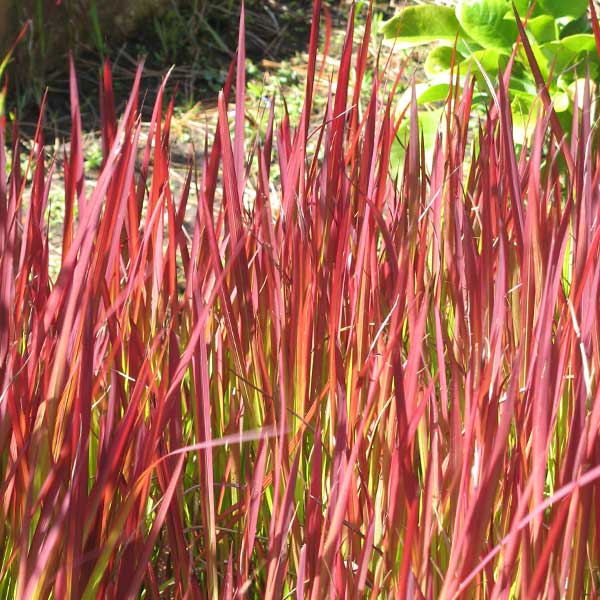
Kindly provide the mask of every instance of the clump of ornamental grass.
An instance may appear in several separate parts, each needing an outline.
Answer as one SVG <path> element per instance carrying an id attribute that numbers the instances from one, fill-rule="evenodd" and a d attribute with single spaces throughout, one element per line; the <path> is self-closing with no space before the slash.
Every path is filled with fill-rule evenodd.
<path id="1" fill-rule="evenodd" d="M 484 119 L 470 131 L 473 85 L 452 88 L 436 140 L 431 170 L 427 171 L 414 100 L 405 163 L 397 181 L 390 174 L 390 147 L 402 120 L 392 112 L 395 73 L 377 72 L 368 101 L 360 100 L 372 18 L 353 55 L 353 12 L 322 125 L 311 126 L 321 2 L 314 3 L 306 93 L 299 124 L 275 123 L 271 112 L 264 137 L 250 149 L 244 138 L 244 50 L 243 17 L 235 78 L 235 120 L 232 132 L 227 118 L 234 70 L 219 98 L 219 127 L 198 165 L 191 166 L 181 193 L 174 197 L 169 182 L 169 131 L 173 102 L 163 111 L 163 88 L 158 94 L 145 150 L 138 169 L 140 69 L 126 108 L 117 122 L 109 67 L 104 70 L 101 94 L 103 161 L 94 190 L 86 195 L 76 80 L 71 74 L 72 126 L 70 150 L 64 161 L 65 204 L 60 271 L 54 282 L 49 275 L 49 239 L 44 214 L 55 166 L 46 167 L 41 123 L 29 156 L 32 186 L 26 194 L 16 134 L 10 172 L 6 178 L 5 131 L 0 129 L 0 592 L 2 598 L 426 598 L 583 597 L 599 594 L 600 518 L 600 366 L 599 261 L 600 159 L 589 79 L 575 110 L 569 146 L 547 101 L 530 142 L 516 152 L 504 78 Z M 183 218 L 193 185 L 199 194 L 196 218 L 189 232 Z M 256 192 L 246 199 L 251 156 L 257 165 Z"/>

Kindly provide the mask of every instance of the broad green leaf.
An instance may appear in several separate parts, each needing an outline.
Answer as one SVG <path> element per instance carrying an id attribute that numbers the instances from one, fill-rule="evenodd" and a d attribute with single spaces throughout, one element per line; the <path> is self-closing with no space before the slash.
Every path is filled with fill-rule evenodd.
<path id="1" fill-rule="evenodd" d="M 542 49 L 549 44 L 540 45 L 535 42 L 530 40 L 530 45 L 536 61 L 544 80 L 547 81 L 549 76 L 549 70 L 551 63 L 546 52 Z M 518 49 L 517 56 L 519 62 L 523 65 L 524 69 L 527 73 L 531 73 L 531 69 L 527 55 L 522 45 L 520 45 Z M 549 42 L 552 44 L 556 42 Z"/>
<path id="2" fill-rule="evenodd" d="M 557 31 L 556 22 L 550 15 L 540 15 L 540 16 L 529 19 L 526 25 L 526 29 L 535 39 L 538 44 L 549 42 L 557 39 Z M 512 15 L 510 19 L 515 20 L 514 15 Z"/>
<path id="3" fill-rule="evenodd" d="M 553 65 L 553 72 L 562 72 L 570 66 L 576 61 L 578 52 L 568 49 L 561 41 L 554 41 L 540 46 L 540 48 L 546 58 L 548 64 Z"/>
<path id="4" fill-rule="evenodd" d="M 466 74 L 468 69 L 472 73 L 477 73 L 482 69 L 493 79 L 497 76 L 499 66 L 504 69 L 508 62 L 509 53 L 500 50 L 492 49 L 481 49 L 469 53 L 467 56 L 457 53 L 455 64 L 461 66 L 461 73 Z M 443 46 L 439 46 L 430 52 L 425 62 L 424 69 L 428 77 L 432 78 L 436 77 L 450 69 L 452 57 L 452 48 Z"/>
<path id="5" fill-rule="evenodd" d="M 465 38 L 459 38 L 457 42 L 457 51 L 462 55 L 466 57 L 476 51 L 484 49 L 483 47 L 472 39 L 464 37 Z"/>
<path id="6" fill-rule="evenodd" d="M 426 89 L 421 93 L 418 96 L 417 100 L 419 105 L 442 101 L 447 99 L 450 87 L 448 83 L 438 83 L 436 84 L 428 85 Z"/>
<path id="7" fill-rule="evenodd" d="M 453 47 L 447 46 L 438 46 L 429 53 L 424 64 L 424 69 L 427 76 L 431 78 L 447 71 L 451 68 L 452 59 L 454 52 Z M 457 52 L 455 59 L 455 65 L 463 61 L 465 57 L 461 54 Z"/>
<path id="8" fill-rule="evenodd" d="M 466 67 L 470 68 L 472 73 L 478 73 L 482 69 L 493 81 L 497 76 L 499 67 L 503 69 L 507 66 L 509 54 L 495 49 L 484 49 L 472 53 L 461 65 L 461 72 L 466 72 Z"/>
<path id="9" fill-rule="evenodd" d="M 386 39 L 396 39 L 396 46 L 410 47 L 437 41 L 453 42 L 460 30 L 460 26 L 454 11 L 451 7 L 430 5 L 418 5 L 404 8 L 401 12 L 382 24 L 381 29 Z"/>
<path id="10" fill-rule="evenodd" d="M 563 76 L 567 74 L 569 69 L 581 62 L 582 73 L 585 66 L 586 53 L 590 60 L 591 65 L 598 64 L 598 58 L 595 48 L 595 42 L 593 34 L 579 34 L 538 46 L 545 58 L 548 70 L 551 66 L 554 73 Z"/>
<path id="11" fill-rule="evenodd" d="M 594 34 L 583 34 L 576 34 L 571 36 L 565 37 L 558 42 L 566 48 L 577 53 L 590 52 L 597 60 L 596 45 Z"/>
<path id="12" fill-rule="evenodd" d="M 442 101 L 446 100 L 449 90 L 449 77 L 442 76 L 438 81 L 433 80 L 425 83 L 416 84 L 414 91 L 418 105 Z M 412 87 L 408 87 L 401 95 L 396 108 L 397 113 L 408 112 L 413 93 Z"/>
<path id="13" fill-rule="evenodd" d="M 522 17 L 526 15 L 530 4 L 529 0 L 515 0 L 515 6 L 520 16 Z"/>
<path id="14" fill-rule="evenodd" d="M 485 48 L 510 48 L 517 39 L 518 31 L 515 22 L 504 18 L 511 10 L 510 0 L 459 0 L 456 9 L 456 16 L 461 26 L 469 37 Z"/>
<path id="15" fill-rule="evenodd" d="M 531 102 L 538 94 L 537 88 L 532 77 L 528 77 L 525 73 L 519 77 L 512 76 L 510 81 L 509 90 L 511 97 L 519 97 L 528 101 Z"/>
<path id="16" fill-rule="evenodd" d="M 559 38 L 563 38 L 577 34 L 586 33 L 592 33 L 592 29 L 590 21 L 588 19 L 587 14 L 584 13 L 582 16 L 569 22 L 561 29 Z"/>
<path id="17" fill-rule="evenodd" d="M 588 0 L 538 0 L 538 4 L 542 10 L 556 18 L 565 17 L 570 17 L 577 18 L 581 16 L 585 13 L 588 6 Z"/>
<path id="18" fill-rule="evenodd" d="M 529 12 L 531 4 L 533 4 L 534 0 L 513 0 L 519 15 L 522 19 L 526 17 Z M 544 12 L 540 10 L 538 1 L 536 3 L 531 16 L 533 17 L 540 16 Z"/>

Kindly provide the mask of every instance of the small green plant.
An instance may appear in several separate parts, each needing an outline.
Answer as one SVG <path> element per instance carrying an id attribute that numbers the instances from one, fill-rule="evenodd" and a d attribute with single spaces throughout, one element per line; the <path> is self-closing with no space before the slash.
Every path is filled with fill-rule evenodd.
<path id="1" fill-rule="evenodd" d="M 101 144 L 94 140 L 86 150 L 84 157 L 84 166 L 86 171 L 98 171 L 102 164 L 103 158 L 103 154 Z"/>
<path id="2" fill-rule="evenodd" d="M 507 67 L 519 36 L 519 32 L 514 9 L 525 24 L 528 41 L 557 113 L 566 130 L 570 128 L 576 93 L 589 67 L 591 79 L 595 80 L 600 70 L 594 37 L 586 14 L 587 0 L 574 0 L 570 2 L 541 0 L 536 3 L 525 0 L 516 0 L 513 6 L 510 0 L 458 0 L 454 6 L 440 6 L 433 3 L 407 7 L 381 26 L 385 38 L 393 40 L 395 47 L 406 49 L 435 42 L 436 46 L 430 50 L 424 64 L 424 70 L 428 80 L 416 86 L 417 102 L 423 104 L 445 100 L 450 88 L 449 72 L 454 64 L 464 77 L 469 73 L 476 78 L 474 104 L 479 107 L 488 106 L 490 98 L 490 85 L 497 86 L 497 73 Z M 539 84 L 534 75 L 529 58 L 521 45 L 517 50 L 508 88 L 512 105 L 517 141 L 523 141 L 529 116 L 540 107 Z"/>

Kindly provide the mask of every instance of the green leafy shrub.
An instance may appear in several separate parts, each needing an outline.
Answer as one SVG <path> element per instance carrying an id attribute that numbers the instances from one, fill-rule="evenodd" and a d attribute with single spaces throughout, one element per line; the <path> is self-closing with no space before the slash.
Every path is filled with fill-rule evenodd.
<path id="1" fill-rule="evenodd" d="M 516 19 L 510 0 L 458 0 L 453 7 L 428 4 L 407 7 L 382 25 L 384 36 L 401 48 L 411 48 L 436 41 L 436 46 L 430 50 L 425 61 L 424 68 L 428 81 L 417 85 L 417 102 L 422 104 L 445 99 L 450 87 L 449 73 L 453 62 L 464 76 L 468 72 L 476 76 L 475 105 L 488 106 L 490 96 L 489 84 L 497 85 L 498 69 L 504 69 L 508 64 L 519 35 Z M 531 11 L 527 0 L 517 0 L 515 7 L 522 20 L 530 12 L 526 25 L 527 37 L 542 76 L 547 85 L 556 112 L 561 114 L 561 121 L 569 130 L 576 90 L 580 90 L 588 66 L 593 81 L 599 73 L 599 61 L 591 26 L 586 17 L 587 0 L 576 0 L 569 2 L 547 0 L 538 2 Z M 523 140 L 526 124 L 533 111 L 540 107 L 539 85 L 534 76 L 529 59 L 521 46 L 516 54 L 508 88 L 514 115 L 516 136 L 519 141 Z M 453 49 L 456 39 L 456 55 Z"/>

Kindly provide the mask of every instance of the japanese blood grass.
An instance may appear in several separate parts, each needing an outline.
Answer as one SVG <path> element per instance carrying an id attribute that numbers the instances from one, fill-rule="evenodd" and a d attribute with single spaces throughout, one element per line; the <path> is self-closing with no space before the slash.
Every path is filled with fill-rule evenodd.
<path id="1" fill-rule="evenodd" d="M 86 197 L 76 79 L 72 70 L 71 92 L 73 123 L 70 155 L 65 158 L 65 213 L 60 272 L 54 283 L 48 275 L 49 237 L 43 217 L 55 164 L 46 170 L 41 120 L 30 155 L 33 183 L 27 198 L 15 130 L 11 173 L 6 178 L 5 131 L 0 129 L 0 490 L 1 598 L 428 598 L 581 597 L 598 594 L 600 441 L 599 187 L 600 164 L 594 102 L 588 85 L 580 101 L 568 149 L 548 113 L 539 115 L 533 140 L 517 154 L 511 138 L 511 114 L 502 77 L 496 103 L 477 127 L 477 149 L 468 146 L 473 87 L 453 88 L 437 138 L 431 172 L 426 172 L 423 145 L 413 117 L 404 168 L 398 183 L 390 178 L 390 147 L 401 120 L 391 110 L 392 87 L 385 70 L 374 79 L 370 100 L 362 105 L 359 92 L 367 64 L 369 27 L 353 58 L 353 13 L 324 122 L 314 130 L 310 123 L 317 59 L 320 2 L 314 4 L 306 97 L 299 126 L 274 123 L 272 111 L 264 139 L 248 149 L 244 137 L 243 16 L 237 65 L 234 140 L 226 118 L 234 68 L 219 99 L 219 126 L 214 140 L 176 198 L 169 184 L 169 104 L 163 117 L 163 89 L 158 95 L 145 150 L 138 170 L 140 66 L 126 110 L 117 123 L 109 67 L 103 73 L 101 104 L 104 159 L 95 189 Z M 188 237 L 184 212 L 193 183 L 198 191 L 198 214 Z M 257 174 L 251 212 L 241 208 L 253 155 Z M 277 215 L 270 206 L 274 188 L 283 200 Z"/>

